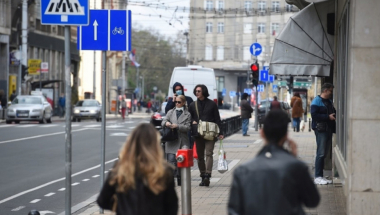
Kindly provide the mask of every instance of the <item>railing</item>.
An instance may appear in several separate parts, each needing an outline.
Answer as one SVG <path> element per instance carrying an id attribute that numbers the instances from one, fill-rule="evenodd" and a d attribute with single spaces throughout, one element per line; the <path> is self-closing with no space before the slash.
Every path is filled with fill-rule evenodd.
<path id="1" fill-rule="evenodd" d="M 225 137 L 229 136 L 235 133 L 241 129 L 242 127 L 242 121 L 241 116 L 237 116 L 228 118 L 222 120 L 222 132 L 224 136 Z"/>

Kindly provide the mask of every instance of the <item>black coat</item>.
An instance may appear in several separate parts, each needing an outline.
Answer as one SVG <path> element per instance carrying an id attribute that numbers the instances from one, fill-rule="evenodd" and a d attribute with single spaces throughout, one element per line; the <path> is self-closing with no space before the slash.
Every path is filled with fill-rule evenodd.
<path id="1" fill-rule="evenodd" d="M 301 215 L 305 214 L 302 208 L 303 204 L 307 207 L 316 207 L 321 199 L 317 189 L 312 180 L 307 165 L 281 148 L 270 143 L 260 151 L 256 158 L 236 168 L 233 174 L 233 180 L 230 193 L 228 207 L 228 215 L 235 215 L 253 214 L 258 215 L 275 215 L 284 214 Z M 265 155 L 269 152 L 270 156 Z"/>
<path id="2" fill-rule="evenodd" d="M 241 118 L 244 119 L 248 119 L 252 117 L 251 113 L 253 112 L 253 109 L 247 100 L 243 99 L 243 101 L 242 99 L 240 104 L 241 112 Z"/>
<path id="3" fill-rule="evenodd" d="M 207 98 L 206 98 L 202 101 L 199 100 L 199 99 L 195 102 L 191 103 L 190 108 L 189 106 L 189 111 L 192 117 L 191 125 L 192 123 L 193 125 L 193 121 L 199 122 L 198 116 L 195 105 L 197 103 L 200 119 L 203 121 L 216 123 L 219 126 L 220 130 L 220 134 L 222 134 L 222 127 L 219 110 L 215 102 Z"/>
<path id="4" fill-rule="evenodd" d="M 167 171 L 167 189 L 157 195 L 151 192 L 149 188 L 143 184 L 142 179 L 136 179 L 136 188 L 130 190 L 125 193 L 117 193 L 117 207 L 116 214 L 119 215 L 177 215 L 178 209 L 178 200 L 176 192 L 174 188 L 174 181 L 172 173 L 172 170 L 168 168 Z M 116 192 L 116 185 L 111 186 L 109 183 L 110 178 L 110 174 L 109 174 L 105 183 L 97 200 L 99 206 L 104 209 L 111 210 L 114 204 L 113 196 Z"/>

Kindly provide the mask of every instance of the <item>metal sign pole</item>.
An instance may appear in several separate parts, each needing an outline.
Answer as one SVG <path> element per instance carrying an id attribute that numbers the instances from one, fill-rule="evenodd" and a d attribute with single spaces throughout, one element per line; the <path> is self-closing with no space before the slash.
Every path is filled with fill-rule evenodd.
<path id="1" fill-rule="evenodd" d="M 102 51 L 102 62 L 103 66 L 102 75 L 102 110 L 101 115 L 102 113 L 101 122 L 101 166 L 100 171 L 101 169 L 100 177 L 101 187 L 103 186 L 104 182 L 105 162 L 105 129 L 106 119 L 105 115 L 106 109 L 106 51 Z M 100 208 L 100 213 L 103 214 L 104 212 L 102 208 Z"/>
<path id="2" fill-rule="evenodd" d="M 66 168 L 65 199 L 65 215 L 71 215 L 71 183 L 72 161 L 72 147 L 71 124 L 71 74 L 70 45 L 70 26 L 65 26 L 65 83 L 66 99 L 65 104 L 66 114 L 65 118 L 66 124 L 65 130 L 66 134 Z"/>
<path id="3" fill-rule="evenodd" d="M 40 85 L 40 92 L 42 92 L 42 74 L 41 67 L 42 61 L 40 64 L 40 70 L 39 68 L 40 72 L 39 77 L 40 81 L 39 79 Z"/>
<path id="4" fill-rule="evenodd" d="M 269 91 L 268 82 L 265 82 L 266 93 L 267 103 L 266 107 L 265 108 L 265 114 L 268 114 L 269 104 L 270 104 L 269 101 Z"/>
<path id="5" fill-rule="evenodd" d="M 258 131 L 258 87 L 256 84 L 255 99 L 256 103 L 255 108 L 255 131 Z"/>
<path id="6" fill-rule="evenodd" d="M 21 89 L 22 81 L 22 61 L 23 63 L 22 56 L 22 46 L 20 46 L 19 49 L 20 50 L 20 54 L 21 58 L 19 60 L 19 76 L 17 81 L 18 81 L 17 85 L 17 89 L 18 89 L 17 95 L 21 95 L 22 93 L 22 87 Z"/>

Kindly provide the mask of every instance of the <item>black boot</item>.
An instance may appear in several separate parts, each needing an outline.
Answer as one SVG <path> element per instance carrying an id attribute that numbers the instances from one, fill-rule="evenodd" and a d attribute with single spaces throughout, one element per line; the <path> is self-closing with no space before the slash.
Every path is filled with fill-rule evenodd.
<path id="1" fill-rule="evenodd" d="M 208 187 L 210 183 L 211 174 L 207 173 L 206 172 L 203 182 L 205 187 L 206 185 Z"/>
<path id="2" fill-rule="evenodd" d="M 203 173 L 200 174 L 201 180 L 201 184 L 200 182 L 199 186 L 205 186 L 204 182 L 205 176 L 205 174 Z"/>

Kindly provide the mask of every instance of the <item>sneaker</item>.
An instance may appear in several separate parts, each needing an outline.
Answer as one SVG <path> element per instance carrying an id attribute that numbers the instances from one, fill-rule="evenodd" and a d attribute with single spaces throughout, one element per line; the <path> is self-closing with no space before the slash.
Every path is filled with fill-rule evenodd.
<path id="1" fill-rule="evenodd" d="M 321 177 L 318 177 L 314 179 L 314 183 L 318 185 L 326 185 L 327 184 L 327 180 L 326 182 L 325 179 Z"/>
<path id="2" fill-rule="evenodd" d="M 324 182 L 325 180 L 327 184 L 331 184 L 332 182 L 333 181 L 326 178 L 323 178 Z"/>

